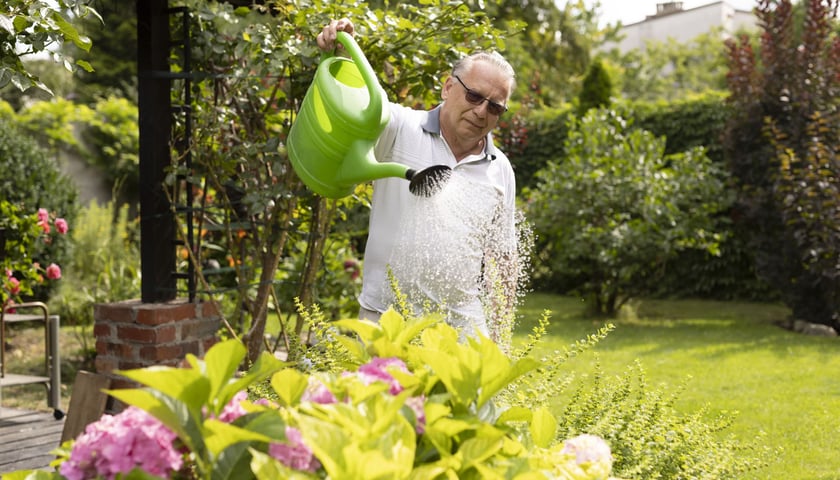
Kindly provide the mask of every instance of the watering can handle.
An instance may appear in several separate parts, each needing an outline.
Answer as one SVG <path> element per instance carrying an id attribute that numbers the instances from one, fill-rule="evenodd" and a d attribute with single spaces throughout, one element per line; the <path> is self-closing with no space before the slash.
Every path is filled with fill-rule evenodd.
<path id="1" fill-rule="evenodd" d="M 346 32 L 340 31 L 337 34 L 336 40 L 343 45 L 358 68 L 368 90 L 370 98 L 370 102 L 365 116 L 369 115 L 375 118 L 381 115 L 382 99 L 382 92 L 378 78 L 375 73 L 369 62 L 352 36 Z"/>

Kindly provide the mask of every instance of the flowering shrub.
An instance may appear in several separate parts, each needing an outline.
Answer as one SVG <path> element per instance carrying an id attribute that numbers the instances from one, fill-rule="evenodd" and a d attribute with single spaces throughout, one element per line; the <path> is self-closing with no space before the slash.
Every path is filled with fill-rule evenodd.
<path id="1" fill-rule="evenodd" d="M 54 243 L 57 237 L 65 235 L 70 230 L 66 220 L 42 208 L 31 214 L 25 214 L 19 206 L 2 200 L 0 204 L 0 264 L 3 270 L 2 283 L 0 283 L 0 300 L 5 304 L 19 300 L 21 296 L 32 295 L 34 286 L 44 284 L 45 279 L 58 280 L 63 275 L 60 266 L 55 263 L 50 263 L 45 266 L 44 258 L 46 247 Z"/>
<path id="2" fill-rule="evenodd" d="M 608 445 L 597 437 L 584 436 L 562 442 L 555 439 L 553 415 L 543 408 L 509 410 L 497 402 L 499 392 L 520 376 L 541 366 L 540 362 L 529 358 L 510 359 L 487 337 L 459 343 L 457 331 L 434 318 L 404 319 L 393 311 L 384 314 L 379 325 L 357 320 L 342 320 L 332 325 L 352 332 L 354 336 L 335 336 L 349 354 L 342 372 L 300 371 L 266 353 L 242 376 L 236 373 L 247 352 L 235 339 L 211 347 L 204 360 L 188 355 L 189 368 L 156 367 L 120 372 L 147 387 L 109 391 L 116 399 L 144 410 L 171 431 L 171 436 L 150 435 L 138 447 L 143 454 L 100 462 L 80 462 L 92 448 L 89 432 L 107 431 L 109 445 L 127 445 L 125 437 L 136 435 L 121 428 L 102 428 L 116 420 L 104 417 L 68 446 L 70 453 L 57 472 L 37 478 L 113 478 L 116 471 L 134 478 L 182 478 L 397 479 L 472 478 L 607 480 L 613 462 Z M 249 401 L 244 391 L 268 383 L 271 397 Z M 184 453 L 181 469 L 171 456 L 173 444 Z M 11 480 L 26 478 L 32 472 L 18 472 L 7 477 Z M 157 447 L 153 439 L 178 437 Z M 69 476 L 80 470 L 88 472 L 88 476 Z M 147 448 L 157 449 L 158 455 L 146 455 Z M 83 470 L 95 464 L 100 470 Z"/>
<path id="3" fill-rule="evenodd" d="M 98 421 L 88 426 L 83 434 L 77 438 L 70 456 L 60 467 L 61 474 L 69 480 L 80 480 L 100 477 L 112 480 L 119 474 L 127 474 L 139 465 L 143 470 L 153 475 L 166 476 L 179 470 L 183 461 L 182 455 L 172 446 L 177 436 L 158 420 L 146 412 L 135 407 L 130 407 L 115 416 L 105 415 Z"/>

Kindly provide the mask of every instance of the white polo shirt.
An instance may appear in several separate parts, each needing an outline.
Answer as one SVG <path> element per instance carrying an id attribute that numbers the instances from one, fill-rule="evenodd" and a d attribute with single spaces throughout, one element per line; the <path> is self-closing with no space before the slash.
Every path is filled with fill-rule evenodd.
<path id="1" fill-rule="evenodd" d="M 515 177 L 508 158 L 494 146 L 489 134 L 482 154 L 469 156 L 458 162 L 440 133 L 439 107 L 430 111 L 418 111 L 391 103 L 391 119 L 376 144 L 375 155 L 379 162 L 397 162 L 419 171 L 432 165 L 446 165 L 453 169 L 452 178 L 441 192 L 430 198 L 410 194 L 408 180 L 397 178 L 375 180 L 367 243 L 364 258 L 363 285 L 359 303 L 364 308 L 382 313 L 394 304 L 394 293 L 386 271 L 390 268 L 396 278 L 400 292 L 405 295 L 417 314 L 423 313 L 425 306 L 442 306 L 449 322 L 471 336 L 477 331 L 488 334 L 481 298 L 482 270 L 488 250 L 511 252 L 515 249 Z"/>

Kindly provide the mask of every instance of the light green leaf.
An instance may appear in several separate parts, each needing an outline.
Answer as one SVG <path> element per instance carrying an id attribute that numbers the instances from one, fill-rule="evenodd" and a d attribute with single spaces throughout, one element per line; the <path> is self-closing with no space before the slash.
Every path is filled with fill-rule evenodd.
<path id="1" fill-rule="evenodd" d="M 246 430 L 237 426 L 214 419 L 209 419 L 204 422 L 204 428 L 206 432 L 205 439 L 208 451 L 214 456 L 218 456 L 223 450 L 237 443 L 244 442 L 261 442 L 268 443 L 272 441 L 271 437 L 252 431 Z"/>
<path id="2" fill-rule="evenodd" d="M 531 435 L 535 445 L 541 448 L 548 448 L 554 439 L 556 433 L 557 421 L 550 411 L 543 406 L 534 411 L 533 417 L 530 424 Z"/>
<path id="3" fill-rule="evenodd" d="M 498 424 L 502 424 L 512 422 L 530 422 L 533 416 L 533 412 L 530 408 L 524 407 L 511 407 L 503 412 L 499 417 L 497 421 Z"/>
<path id="4" fill-rule="evenodd" d="M 250 452 L 252 456 L 251 464 L 251 469 L 258 480 L 275 480 L 279 479 L 296 480 L 305 480 L 319 478 L 298 470 L 290 469 L 277 460 L 266 454 L 252 448 Z"/>
<path id="5" fill-rule="evenodd" d="M 94 69 L 90 63 L 86 61 L 81 59 L 76 59 L 75 63 L 87 72 L 94 72 Z"/>
<path id="6" fill-rule="evenodd" d="M 278 395 L 282 406 L 293 406 L 298 404 L 308 384 L 307 376 L 292 368 L 279 371 L 272 376 L 271 385 L 274 390 Z"/>
<path id="7" fill-rule="evenodd" d="M 148 368 L 123 371 L 117 371 L 121 375 L 147 386 L 167 396 L 182 402 L 192 410 L 197 411 L 207 403 L 210 391 L 210 382 L 196 370 L 158 366 L 148 367 Z"/>
<path id="8" fill-rule="evenodd" d="M 52 20 L 58 25 L 59 29 L 65 38 L 72 41 L 76 46 L 86 51 L 89 51 L 92 44 L 91 40 L 85 36 L 81 36 L 73 25 L 68 22 L 62 15 L 55 11 L 52 16 Z"/>

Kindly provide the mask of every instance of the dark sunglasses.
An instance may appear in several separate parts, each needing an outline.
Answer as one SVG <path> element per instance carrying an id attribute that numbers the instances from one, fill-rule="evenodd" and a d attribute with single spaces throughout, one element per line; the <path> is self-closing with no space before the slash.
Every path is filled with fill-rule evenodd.
<path id="1" fill-rule="evenodd" d="M 457 75 L 453 75 L 465 90 L 465 98 L 468 103 L 475 105 L 480 105 L 486 101 L 488 105 L 487 108 L 487 112 L 495 116 L 500 116 L 508 110 L 506 106 L 495 102 L 483 96 L 477 92 L 467 87 L 461 79 Z"/>

